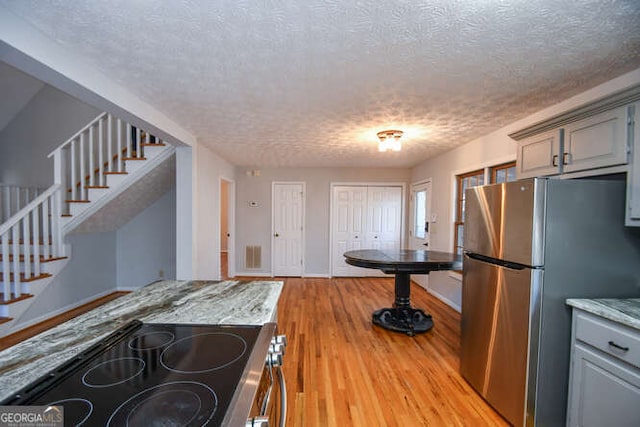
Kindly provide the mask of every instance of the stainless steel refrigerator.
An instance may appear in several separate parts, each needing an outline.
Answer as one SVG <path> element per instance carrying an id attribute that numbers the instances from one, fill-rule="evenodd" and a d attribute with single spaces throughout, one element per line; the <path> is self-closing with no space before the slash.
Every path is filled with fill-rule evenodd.
<path id="1" fill-rule="evenodd" d="M 461 374 L 493 407 L 515 426 L 560 426 L 565 424 L 570 357 L 571 309 L 564 304 L 567 297 L 640 297 L 640 229 L 624 227 L 625 182 L 610 180 L 565 180 L 536 178 L 522 181 L 471 188 L 466 191 L 462 301 L 461 352 Z"/>

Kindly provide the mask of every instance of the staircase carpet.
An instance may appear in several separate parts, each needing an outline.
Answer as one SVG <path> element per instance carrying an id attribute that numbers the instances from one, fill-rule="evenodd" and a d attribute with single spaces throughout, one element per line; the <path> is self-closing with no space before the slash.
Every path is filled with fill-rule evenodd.
<path id="1" fill-rule="evenodd" d="M 33 275 L 29 277 L 25 277 L 24 273 L 20 273 L 20 282 L 22 283 L 26 283 L 50 277 L 52 277 L 52 275 L 48 273 L 41 273 L 40 275 L 36 276 Z M 15 277 L 14 273 L 10 273 L 9 277 L 9 281 L 13 282 Z M 0 271 L 0 282 L 4 281 L 4 273 Z"/>
<path id="2" fill-rule="evenodd" d="M 4 293 L 0 293 L 0 305 L 7 305 L 23 300 L 33 297 L 33 295 L 31 294 L 24 293 L 17 297 L 13 294 L 10 294 L 10 298 L 9 299 L 5 301 L 4 297 Z"/>

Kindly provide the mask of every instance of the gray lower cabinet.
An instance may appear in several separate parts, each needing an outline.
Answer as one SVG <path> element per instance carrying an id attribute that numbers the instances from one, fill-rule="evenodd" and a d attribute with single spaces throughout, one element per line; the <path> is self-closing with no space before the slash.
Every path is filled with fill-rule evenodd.
<path id="1" fill-rule="evenodd" d="M 572 350 L 567 419 L 567 426 L 602 427 L 625 427 L 640 426 L 640 331 L 625 326 L 574 308 L 573 315 Z"/>

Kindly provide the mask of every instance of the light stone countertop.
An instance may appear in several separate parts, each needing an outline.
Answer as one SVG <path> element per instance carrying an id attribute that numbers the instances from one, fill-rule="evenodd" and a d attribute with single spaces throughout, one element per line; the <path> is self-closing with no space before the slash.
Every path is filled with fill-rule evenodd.
<path id="1" fill-rule="evenodd" d="M 118 298 L 0 352 L 0 400 L 4 400 L 17 391 L 132 320 L 137 319 L 147 323 L 216 324 L 257 325 L 276 321 L 276 310 L 283 283 L 278 281 L 256 281 L 244 282 L 231 280 L 222 282 L 198 281 L 160 281 Z"/>
<path id="2" fill-rule="evenodd" d="M 571 306 L 602 317 L 635 329 L 640 330 L 640 298 L 631 298 L 627 299 L 569 299 L 565 302 Z"/>

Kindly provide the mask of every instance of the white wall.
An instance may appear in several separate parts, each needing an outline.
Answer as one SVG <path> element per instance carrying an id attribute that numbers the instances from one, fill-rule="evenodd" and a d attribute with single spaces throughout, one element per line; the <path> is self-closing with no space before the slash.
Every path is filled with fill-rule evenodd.
<path id="1" fill-rule="evenodd" d="M 193 169 L 194 184 L 192 189 L 193 193 L 193 210 L 192 215 L 194 227 L 193 232 L 193 269 L 191 278 L 205 280 L 220 280 L 220 252 L 221 248 L 220 235 L 220 178 L 235 179 L 235 167 L 201 144 L 196 144 L 193 148 Z"/>
<path id="2" fill-rule="evenodd" d="M 176 194 L 175 188 L 170 190 L 128 223 L 121 227 L 116 234 L 117 272 L 117 288 L 125 290 L 134 290 L 161 278 L 173 280 L 176 276 Z M 160 273 L 162 269 L 162 278 Z"/>
<path id="3" fill-rule="evenodd" d="M 556 115 L 630 86 L 640 83 L 640 70 L 636 70 L 536 113 L 442 155 L 424 162 L 413 168 L 411 172 L 411 181 L 416 182 L 432 177 L 433 189 L 432 212 L 437 214 L 438 220 L 435 224 L 431 224 L 431 250 L 453 251 L 454 194 L 455 175 L 515 159 L 516 153 L 516 142 L 507 136 L 516 131 Z M 459 309 L 461 302 L 461 281 L 453 278 L 449 272 L 435 272 L 430 274 L 427 281 L 426 276 L 414 276 L 413 278 L 455 308 Z"/>
<path id="4" fill-rule="evenodd" d="M 237 194 L 236 199 L 236 271 L 238 275 L 245 273 L 266 275 L 271 273 L 272 187 L 273 181 L 291 181 L 306 182 L 306 187 L 305 255 L 305 276 L 326 276 L 330 275 L 329 248 L 330 214 L 330 186 L 332 182 L 381 182 L 408 183 L 410 176 L 409 169 L 349 168 L 261 168 L 259 176 L 248 176 L 245 169 L 238 170 L 236 181 Z M 262 245 L 262 268 L 248 271 L 244 267 L 244 248 L 249 245 Z M 249 207 L 249 201 L 257 201 L 258 207 Z"/>
<path id="5" fill-rule="evenodd" d="M 106 233 L 79 234 L 68 236 L 67 240 L 72 248 L 72 255 L 67 265 L 55 279 L 49 284 L 20 318 L 18 325 L 25 327 L 29 325 L 66 311 L 114 291 L 116 286 L 116 233 L 111 231 Z"/>
<path id="6" fill-rule="evenodd" d="M 24 186 L 33 186 L 46 188 L 53 183 L 53 159 L 46 156 L 98 115 L 100 111 L 50 86 L 45 85 L 6 126 L 0 133 L 0 182 Z"/>

